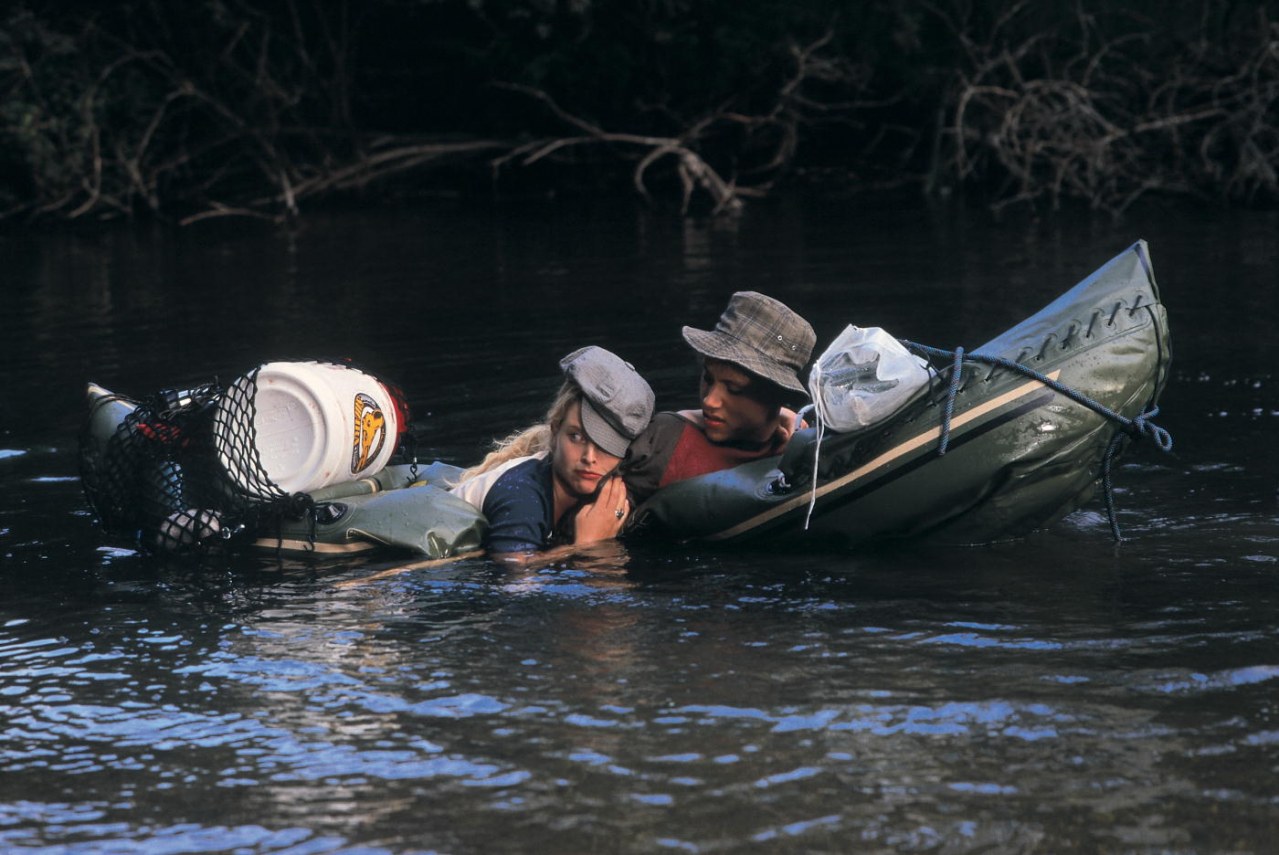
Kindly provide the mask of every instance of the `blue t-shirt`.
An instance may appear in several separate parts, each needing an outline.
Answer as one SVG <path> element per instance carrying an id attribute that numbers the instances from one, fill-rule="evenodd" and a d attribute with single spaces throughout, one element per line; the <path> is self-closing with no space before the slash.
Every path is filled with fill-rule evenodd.
<path id="1" fill-rule="evenodd" d="M 549 456 L 544 459 L 532 459 L 508 469 L 490 488 L 484 500 L 482 511 L 489 524 L 484 546 L 489 552 L 497 554 L 540 551 L 550 545 L 554 534 L 554 509 L 552 464 Z"/>

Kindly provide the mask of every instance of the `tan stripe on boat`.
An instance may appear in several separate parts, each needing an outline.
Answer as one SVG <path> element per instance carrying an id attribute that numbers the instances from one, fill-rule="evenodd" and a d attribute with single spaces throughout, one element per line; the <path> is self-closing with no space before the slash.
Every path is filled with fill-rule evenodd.
<path id="1" fill-rule="evenodd" d="M 925 444 L 939 440 L 942 429 L 939 425 L 905 441 L 843 476 L 817 488 L 816 493 L 818 498 L 842 488 Z M 763 524 L 808 503 L 814 495 L 810 489 L 760 514 L 719 533 L 706 536 L 705 540 L 721 540 L 730 538 Z M 1016 400 L 1035 390 L 1045 388 L 1038 380 L 1032 380 L 997 397 L 976 406 L 951 420 L 952 431 Z M 1055 371 L 1046 376 L 1052 380 L 1056 380 L 1061 371 Z"/>
<path id="2" fill-rule="evenodd" d="M 344 543 L 329 543 L 296 539 L 262 538 L 254 541 L 253 546 L 268 550 L 285 550 L 295 552 L 311 552 L 329 554 L 343 554 L 363 552 L 381 546 L 381 544 L 366 540 L 351 541 Z"/>

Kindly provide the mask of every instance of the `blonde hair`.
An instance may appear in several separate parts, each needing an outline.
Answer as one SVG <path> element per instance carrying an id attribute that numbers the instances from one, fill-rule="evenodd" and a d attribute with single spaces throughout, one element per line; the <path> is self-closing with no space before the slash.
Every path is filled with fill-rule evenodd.
<path id="1" fill-rule="evenodd" d="M 572 380 L 566 380 L 558 391 L 549 408 L 543 422 L 516 432 L 494 442 L 494 450 L 486 455 L 481 463 L 465 470 L 451 483 L 455 486 L 515 458 L 529 456 L 544 451 L 551 452 L 555 434 L 566 419 L 571 406 L 582 399 L 581 389 Z"/>

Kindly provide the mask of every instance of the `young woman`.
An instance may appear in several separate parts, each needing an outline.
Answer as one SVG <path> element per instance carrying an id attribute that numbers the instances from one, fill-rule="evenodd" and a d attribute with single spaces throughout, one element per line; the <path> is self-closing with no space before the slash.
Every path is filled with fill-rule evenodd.
<path id="1" fill-rule="evenodd" d="M 654 392 L 632 366 L 610 352 L 594 346 L 576 350 L 559 362 L 566 377 L 543 422 L 506 438 L 481 464 L 464 472 L 452 491 L 482 511 L 489 523 L 484 546 L 491 555 L 521 561 L 536 552 L 564 546 L 563 551 L 616 537 L 631 510 L 623 480 L 611 477 L 633 439 L 648 426 L 654 407 Z"/>

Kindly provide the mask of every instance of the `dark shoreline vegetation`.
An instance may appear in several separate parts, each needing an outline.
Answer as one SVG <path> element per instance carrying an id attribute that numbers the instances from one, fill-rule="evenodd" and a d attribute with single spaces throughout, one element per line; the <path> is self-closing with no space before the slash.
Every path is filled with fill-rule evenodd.
<path id="1" fill-rule="evenodd" d="M 867 0 L 252 0 L 125 0 L 20 2 L 0 19 L 0 222 L 38 224 L 144 217 L 186 224 L 224 215 L 286 221 L 322 201 L 381 201 L 437 194 L 558 192 L 628 196 L 689 213 L 727 212 L 787 185 L 812 185 L 845 193 L 904 188 L 930 197 L 961 193 L 999 210 L 1027 206 L 1038 211 L 1076 202 L 1117 216 L 1142 196 L 1171 195 L 1261 208 L 1279 205 L 1279 17 L 1264 0 L 1013 2 L 1009 0 Z"/>

